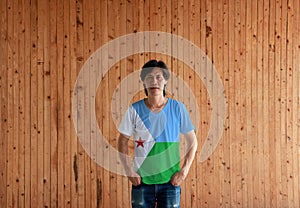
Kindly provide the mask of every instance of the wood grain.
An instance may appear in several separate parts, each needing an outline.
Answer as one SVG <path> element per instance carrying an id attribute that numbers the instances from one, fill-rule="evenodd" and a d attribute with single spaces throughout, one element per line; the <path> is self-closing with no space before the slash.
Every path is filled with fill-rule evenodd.
<path id="1" fill-rule="evenodd" d="M 113 96 L 117 87 L 126 77 L 140 69 L 145 62 L 152 58 L 164 60 L 168 65 L 172 75 L 182 79 L 192 90 L 186 95 L 182 82 L 170 79 L 167 87 L 170 98 L 183 98 L 193 121 L 199 116 L 199 128 L 197 132 L 199 147 L 188 177 L 182 185 L 181 207 L 299 207 L 300 199 L 300 157 L 299 153 L 300 133 L 300 0 L 226 0 L 220 1 L 199 0 L 152 1 L 146 0 L 73 0 L 69 1 L 45 0 L 6 0 L 0 2 L 0 149 L 2 153 L 0 164 L 0 207 L 129 207 L 131 202 L 131 185 L 126 176 L 118 175 L 100 166 L 99 161 L 112 168 L 120 168 L 119 164 L 109 164 L 109 160 L 114 157 L 94 133 L 99 128 L 109 144 L 116 148 L 118 133 L 113 117 L 120 118 L 126 109 L 128 100 Z M 212 105 L 205 85 L 213 80 L 211 69 L 206 69 L 201 78 L 187 63 L 165 54 L 158 42 L 164 45 L 173 44 L 170 53 L 184 56 L 192 66 L 205 66 L 205 61 L 195 56 L 195 47 L 199 47 L 213 63 L 223 83 L 227 110 L 222 137 L 216 150 L 205 162 L 199 163 L 198 157 L 211 124 Z M 195 43 L 185 49 L 180 40 L 174 43 L 163 35 L 150 42 L 141 41 L 132 45 L 121 45 L 114 51 L 102 55 L 103 60 L 89 62 L 91 73 L 84 76 L 87 92 L 79 91 L 77 105 L 89 117 L 93 111 L 89 108 L 89 102 L 93 102 L 92 92 L 97 91 L 95 100 L 97 125 L 72 113 L 72 100 L 77 77 L 84 63 L 102 46 L 123 35 L 151 30 L 172 33 Z M 145 48 L 154 47 L 156 51 L 133 54 L 117 62 L 104 75 L 102 70 L 108 67 L 108 60 L 118 60 L 131 47 L 136 49 L 141 46 Z M 134 94 L 131 102 L 144 98 L 144 91 Z M 87 147 L 79 142 L 77 135 L 84 136 Z M 132 86 L 143 84 L 137 80 Z M 198 103 L 193 104 L 192 95 Z M 198 106 L 200 115 L 195 115 Z M 133 153 L 132 143 L 129 154 Z M 75 128 L 73 120 L 78 124 Z"/>

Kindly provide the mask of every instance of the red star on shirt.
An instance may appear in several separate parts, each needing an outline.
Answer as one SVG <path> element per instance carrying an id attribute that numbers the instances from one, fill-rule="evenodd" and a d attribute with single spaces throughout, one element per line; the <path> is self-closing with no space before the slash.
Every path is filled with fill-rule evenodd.
<path id="1" fill-rule="evenodd" d="M 142 147 L 144 148 L 144 144 L 145 140 L 142 140 L 140 137 L 139 140 L 134 141 L 137 143 L 137 147 L 141 146 Z"/>

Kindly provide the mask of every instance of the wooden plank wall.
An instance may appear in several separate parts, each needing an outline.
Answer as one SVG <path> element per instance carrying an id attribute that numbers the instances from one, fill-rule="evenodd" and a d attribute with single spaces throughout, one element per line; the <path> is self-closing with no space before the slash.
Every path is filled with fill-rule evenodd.
<path id="1" fill-rule="evenodd" d="M 143 31 L 162 31 L 179 35 L 191 41 L 201 48 L 214 63 L 225 88 L 227 116 L 221 141 L 212 156 L 202 163 L 195 159 L 188 177 L 182 187 L 182 207 L 300 207 L 300 4 L 299 0 L 149 0 L 47 0 L 0 0 L 0 118 L 0 207 L 130 207 L 130 184 L 126 178 L 109 172 L 98 165 L 87 155 L 77 139 L 72 121 L 71 102 L 75 82 L 80 69 L 91 54 L 105 43 L 126 34 Z M 164 59 L 172 71 L 188 83 L 197 99 L 200 115 L 200 128 L 197 133 L 199 144 L 197 158 L 208 131 L 210 123 L 211 107 L 207 91 L 201 80 L 193 70 L 175 58 L 157 53 L 145 53 L 130 56 L 114 65 L 107 74 L 101 74 L 103 80 L 97 91 L 96 105 L 98 125 L 112 146 L 116 146 L 118 133 L 110 115 L 111 99 L 114 90 L 123 78 L 141 67 L 144 62 L 151 58 Z M 171 96 L 178 97 L 182 92 L 180 86 L 174 81 L 175 90 Z M 144 96 L 142 92 L 135 96 L 136 101 Z M 190 61 L 196 60 L 191 52 Z M 121 49 L 114 54 L 120 57 Z M 84 123 L 85 128 L 90 128 L 89 123 Z M 188 107 L 190 101 L 184 101 Z M 103 152 L 98 151 L 95 157 Z"/>

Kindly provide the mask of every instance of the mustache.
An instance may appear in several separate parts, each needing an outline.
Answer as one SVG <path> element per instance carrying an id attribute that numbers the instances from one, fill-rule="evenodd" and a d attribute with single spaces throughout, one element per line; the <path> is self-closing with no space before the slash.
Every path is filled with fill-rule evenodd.
<path id="1" fill-rule="evenodd" d="M 148 89 L 162 89 L 162 87 L 158 86 L 149 86 Z"/>
<path id="2" fill-rule="evenodd" d="M 166 87 L 166 85 L 160 86 L 148 86 L 147 88 L 145 84 L 143 84 L 144 88 L 147 89 L 152 89 L 150 88 L 155 89 L 165 89 Z"/>

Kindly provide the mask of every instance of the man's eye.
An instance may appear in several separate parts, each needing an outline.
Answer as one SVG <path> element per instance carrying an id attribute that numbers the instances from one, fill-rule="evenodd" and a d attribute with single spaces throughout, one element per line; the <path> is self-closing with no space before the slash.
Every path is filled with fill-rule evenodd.
<path id="1" fill-rule="evenodd" d="M 147 76 L 146 79 L 149 80 L 153 80 L 155 78 L 152 76 Z"/>

